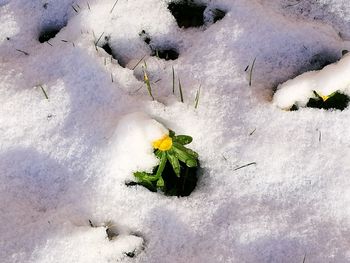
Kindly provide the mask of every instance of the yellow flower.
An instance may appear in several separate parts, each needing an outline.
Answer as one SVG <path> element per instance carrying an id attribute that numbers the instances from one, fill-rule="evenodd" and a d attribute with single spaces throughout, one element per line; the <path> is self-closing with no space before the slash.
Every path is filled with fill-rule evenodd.
<path id="1" fill-rule="evenodd" d="M 155 149 L 159 149 L 161 151 L 165 151 L 169 150 L 172 146 L 172 140 L 168 135 L 164 135 L 161 139 L 156 140 L 152 142 L 152 144 Z"/>

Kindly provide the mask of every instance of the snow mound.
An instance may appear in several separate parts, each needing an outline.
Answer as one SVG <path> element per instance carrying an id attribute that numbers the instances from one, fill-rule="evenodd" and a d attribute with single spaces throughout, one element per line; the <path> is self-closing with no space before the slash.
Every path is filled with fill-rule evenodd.
<path id="1" fill-rule="evenodd" d="M 153 153 L 154 149 L 153 150 L 152 142 L 160 138 L 169 133 L 169 131 L 161 124 L 144 113 L 136 112 L 124 116 L 119 122 L 114 134 L 110 140 L 110 148 L 112 152 L 111 155 L 111 167 L 115 174 L 119 175 L 123 174 L 130 179 L 130 173 L 138 171 L 146 171 L 151 172 L 154 166 L 158 165 L 159 161 Z"/>

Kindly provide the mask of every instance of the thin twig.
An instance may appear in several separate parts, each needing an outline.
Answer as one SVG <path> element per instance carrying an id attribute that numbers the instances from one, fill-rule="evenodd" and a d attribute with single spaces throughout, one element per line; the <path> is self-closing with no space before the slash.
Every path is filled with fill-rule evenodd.
<path id="1" fill-rule="evenodd" d="M 89 2 L 87 2 L 88 9 L 91 10 Z"/>
<path id="2" fill-rule="evenodd" d="M 238 167 L 233 170 L 234 171 L 247 167 L 252 165 L 256 165 L 256 162 L 253 162 L 249 163 L 245 165 Z"/>
<path id="3" fill-rule="evenodd" d="M 305 263 L 306 257 L 306 253 L 305 253 L 303 261 L 303 263 Z"/>

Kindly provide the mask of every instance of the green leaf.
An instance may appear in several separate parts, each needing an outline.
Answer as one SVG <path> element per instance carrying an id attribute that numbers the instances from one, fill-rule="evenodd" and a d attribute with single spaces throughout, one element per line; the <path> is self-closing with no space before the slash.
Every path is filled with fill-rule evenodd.
<path id="1" fill-rule="evenodd" d="M 146 172 L 135 172 L 134 175 L 136 177 L 139 184 L 145 187 L 151 191 L 156 191 L 156 187 L 155 187 L 153 182 L 155 177 L 153 176 L 148 175 Z"/>
<path id="2" fill-rule="evenodd" d="M 174 146 L 173 150 L 175 154 L 175 155 L 178 159 L 184 163 L 189 167 L 196 167 L 197 165 L 197 163 L 196 158 L 186 152 L 179 149 L 175 147 Z"/>
<path id="3" fill-rule="evenodd" d="M 193 157 L 193 158 L 198 159 L 198 155 L 199 157 L 198 153 L 197 153 L 194 151 L 188 148 L 177 142 L 173 142 L 173 148 L 176 148 L 182 151 L 187 153 Z"/>
<path id="4" fill-rule="evenodd" d="M 165 167 L 167 160 L 167 155 L 165 151 L 163 152 L 161 152 L 161 156 L 160 163 L 157 170 L 155 177 L 159 179 L 158 180 L 160 179 L 163 171 Z"/>
<path id="5" fill-rule="evenodd" d="M 163 188 L 165 186 L 164 181 L 162 177 L 160 177 L 159 180 L 158 179 L 156 186 L 157 184 L 157 188 Z"/>
<path id="6" fill-rule="evenodd" d="M 194 159 L 189 159 L 186 161 L 186 165 L 189 167 L 197 167 L 198 165 L 197 161 Z"/>
<path id="7" fill-rule="evenodd" d="M 178 158 L 177 158 L 172 150 L 170 150 L 166 152 L 167 158 L 172 166 L 175 173 L 177 177 L 180 177 L 180 166 Z"/>
<path id="8" fill-rule="evenodd" d="M 192 138 L 192 137 L 185 135 L 177 135 L 179 136 L 175 136 L 173 140 L 183 145 L 185 145 L 191 143 L 193 139 Z"/>
<path id="9" fill-rule="evenodd" d="M 146 173 L 147 172 L 135 172 L 134 175 L 139 181 L 140 179 L 140 182 L 145 181 L 156 181 L 157 179 L 154 175 Z"/>

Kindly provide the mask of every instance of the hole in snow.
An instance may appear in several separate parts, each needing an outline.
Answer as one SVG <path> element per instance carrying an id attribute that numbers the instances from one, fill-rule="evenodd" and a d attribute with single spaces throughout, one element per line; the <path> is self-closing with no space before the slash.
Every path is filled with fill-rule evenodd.
<path id="1" fill-rule="evenodd" d="M 150 44 L 151 40 L 151 38 L 148 33 L 144 30 L 142 30 L 139 34 L 139 35 L 144 42 L 148 45 Z"/>
<path id="2" fill-rule="evenodd" d="M 144 42 L 148 45 L 149 45 L 152 51 L 151 56 L 155 56 L 161 59 L 170 60 L 175 60 L 179 57 L 179 53 L 176 48 L 171 48 L 173 47 L 167 48 L 158 47 L 154 48 L 151 43 L 152 40 L 149 34 L 144 30 L 142 30 L 139 34 L 139 35 Z"/>
<path id="3" fill-rule="evenodd" d="M 59 33 L 62 28 L 66 26 L 66 23 L 65 23 L 61 25 L 50 26 L 43 29 L 40 34 L 38 39 L 40 43 L 43 43 L 48 41 L 53 38 Z"/>
<path id="4" fill-rule="evenodd" d="M 209 10 L 205 12 L 206 22 L 211 23 L 216 23 L 216 22 L 221 20 L 225 17 L 226 13 L 227 12 L 223 10 L 218 8 L 210 8 Z"/>
<path id="5" fill-rule="evenodd" d="M 175 60 L 179 57 L 179 53 L 174 49 L 170 48 L 171 49 L 164 49 L 158 48 L 154 50 L 153 49 L 151 56 L 155 56 L 162 59 L 169 60 Z"/>
<path id="6" fill-rule="evenodd" d="M 126 63 L 124 63 L 115 51 L 115 50 L 112 49 L 109 43 L 109 41 L 110 37 L 106 36 L 104 39 L 105 41 L 100 44 L 102 45 L 97 45 L 100 47 L 108 54 L 114 59 L 117 60 L 119 65 L 124 68 L 126 67 Z"/>
<path id="7" fill-rule="evenodd" d="M 168 6 L 168 8 L 172 14 L 175 18 L 179 27 L 189 28 L 190 27 L 199 27 L 203 25 L 204 23 L 204 11 L 206 8 L 205 4 L 196 3 L 192 0 L 180 0 L 182 1 L 171 2 Z"/>

